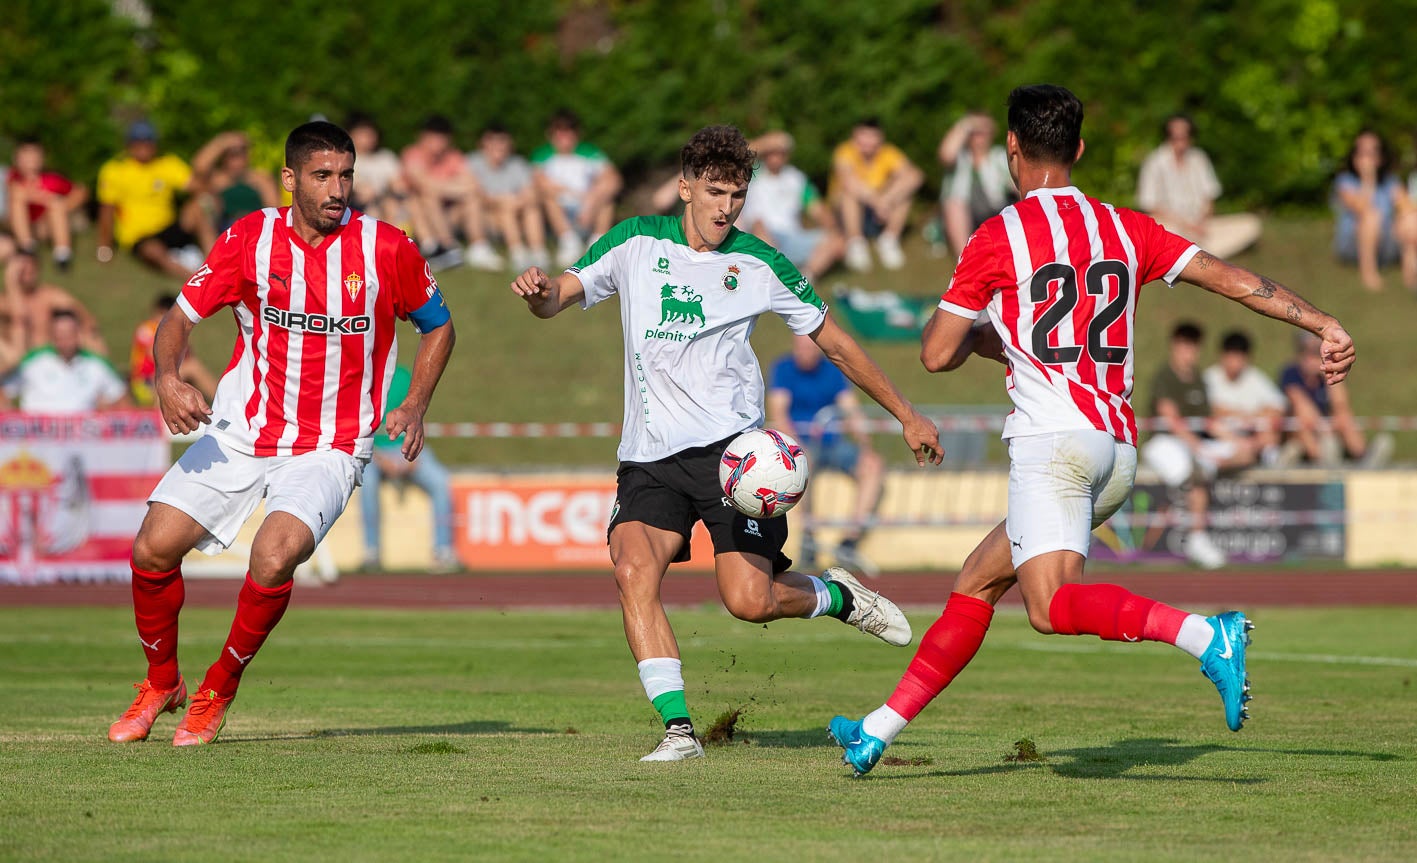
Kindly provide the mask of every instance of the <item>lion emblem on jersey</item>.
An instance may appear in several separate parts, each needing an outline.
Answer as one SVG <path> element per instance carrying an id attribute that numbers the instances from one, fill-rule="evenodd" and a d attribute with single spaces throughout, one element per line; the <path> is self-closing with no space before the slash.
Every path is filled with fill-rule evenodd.
<path id="1" fill-rule="evenodd" d="M 661 289 L 661 302 L 662 314 L 660 325 L 678 322 L 690 323 L 697 321 L 699 326 L 705 326 L 706 320 L 702 305 L 703 296 L 692 292 L 689 288 L 665 284 Z"/>

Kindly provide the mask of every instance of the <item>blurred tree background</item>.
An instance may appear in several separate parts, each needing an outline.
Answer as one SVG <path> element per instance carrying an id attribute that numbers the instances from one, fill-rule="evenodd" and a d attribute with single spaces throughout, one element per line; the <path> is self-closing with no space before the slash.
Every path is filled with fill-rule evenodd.
<path id="1" fill-rule="evenodd" d="M 249 0 L 216 6 L 175 0 L 7 0 L 0 28 L 0 160 L 20 135 L 39 133 L 50 143 L 53 163 L 79 178 L 92 178 L 102 160 L 121 147 L 123 126 L 140 115 L 152 118 L 172 151 L 188 155 L 216 131 L 234 127 L 250 133 L 267 160 L 277 160 L 283 133 L 316 112 L 338 121 L 355 109 L 377 116 L 392 147 L 408 142 L 425 114 L 443 112 L 458 124 L 460 143 L 470 147 L 481 124 L 499 119 L 515 131 L 524 150 L 538 142 L 546 115 L 564 105 L 582 114 L 588 136 L 621 164 L 633 183 L 672 163 L 679 144 L 693 129 L 710 122 L 733 122 L 754 133 L 781 126 L 799 139 L 798 163 L 816 177 L 825 176 L 831 147 L 861 116 L 878 116 L 892 138 L 937 178 L 936 143 L 962 111 L 983 108 L 1003 120 L 1005 97 L 1015 84 L 1051 81 L 1071 87 L 1086 102 L 1088 152 L 1078 180 L 1094 192 L 1127 202 L 1141 157 L 1159 142 L 1163 117 L 1182 109 L 1198 121 L 1198 142 L 1213 154 L 1231 206 L 1310 206 L 1324 202 L 1329 179 L 1357 129 L 1373 125 L 1410 158 L 1417 113 L 1409 85 L 1417 64 L 1407 52 L 1417 22 L 1417 0 L 1180 0 L 1168 4 L 1115 0 L 1087 4 L 1060 0 L 799 0 L 793 1 L 525 0 L 466 3 L 447 0 L 345 4 L 297 0 Z"/>

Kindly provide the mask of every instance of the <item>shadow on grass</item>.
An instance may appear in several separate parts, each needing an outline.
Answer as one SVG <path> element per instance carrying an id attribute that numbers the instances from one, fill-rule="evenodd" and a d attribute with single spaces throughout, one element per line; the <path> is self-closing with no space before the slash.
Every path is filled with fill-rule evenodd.
<path id="1" fill-rule="evenodd" d="M 801 730 L 768 730 L 764 731 L 752 730 L 740 732 L 744 741 L 753 746 L 769 748 L 816 748 L 832 745 L 824 727 L 819 729 Z"/>
<path id="2" fill-rule="evenodd" d="M 532 728 L 520 727 L 503 720 L 470 720 L 465 722 L 433 725 L 407 725 L 357 728 L 313 729 L 306 733 L 296 733 L 256 736 L 222 737 L 222 743 L 251 743 L 290 740 L 313 740 L 337 737 L 423 735 L 447 735 L 470 736 L 502 734 L 535 735 L 559 735 L 565 732 L 546 728 Z"/>
<path id="3" fill-rule="evenodd" d="M 1221 752 L 1331 758 L 1357 758 L 1375 761 L 1405 760 L 1403 755 L 1352 750 L 1256 748 L 1215 744 L 1187 744 L 1173 739 L 1140 738 L 1117 741 L 1109 745 L 1058 750 L 1040 749 L 1045 761 L 1030 763 L 1003 763 L 961 770 L 935 770 L 926 772 L 871 774 L 871 779 L 904 780 L 931 777 L 957 777 L 1005 774 L 1019 771 L 1044 770 L 1065 778 L 1088 779 L 1119 779 L 1131 781 L 1206 782 L 1237 784 L 1261 784 L 1269 782 L 1270 778 L 1233 776 L 1213 777 L 1185 775 L 1129 774 L 1136 767 L 1176 767 L 1189 764 L 1205 755 Z"/>

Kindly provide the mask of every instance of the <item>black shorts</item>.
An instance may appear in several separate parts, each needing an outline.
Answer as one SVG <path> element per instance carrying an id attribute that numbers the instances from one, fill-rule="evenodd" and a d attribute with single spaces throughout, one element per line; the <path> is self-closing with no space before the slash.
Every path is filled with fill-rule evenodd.
<path id="1" fill-rule="evenodd" d="M 684 541 L 673 562 L 688 561 L 690 552 L 689 539 L 695 521 L 702 521 L 709 530 L 715 553 L 739 552 L 763 556 L 769 560 L 774 573 L 788 571 L 793 562 L 781 552 L 789 534 L 786 517 L 753 519 L 743 514 L 729 503 L 718 483 L 718 466 L 725 448 L 731 437 L 714 444 L 689 448 L 654 462 L 622 462 L 617 471 L 617 494 L 606 536 L 620 523 L 635 522 L 680 534 Z"/>
<path id="2" fill-rule="evenodd" d="M 156 240 L 162 243 L 168 250 L 180 249 L 190 245 L 199 245 L 197 238 L 182 228 L 178 223 L 175 222 L 158 233 L 144 237 L 135 242 L 133 247 L 135 255 L 139 247 L 151 240 Z"/>

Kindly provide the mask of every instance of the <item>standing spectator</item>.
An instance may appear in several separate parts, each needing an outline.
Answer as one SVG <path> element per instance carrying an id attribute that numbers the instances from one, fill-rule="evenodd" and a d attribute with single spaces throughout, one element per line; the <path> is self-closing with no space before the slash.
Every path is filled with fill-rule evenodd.
<path id="1" fill-rule="evenodd" d="M 838 564 L 874 577 L 880 570 L 860 552 L 859 546 L 882 495 L 885 476 L 885 460 L 872 447 L 856 392 L 833 362 L 824 362 L 824 355 L 809 335 L 794 336 L 791 353 L 778 359 L 772 369 L 771 384 L 766 403 L 769 424 L 798 438 L 811 451 L 810 463 L 815 470 L 836 469 L 855 478 L 857 486 L 852 522 L 833 553 Z M 810 524 L 810 496 L 798 507 L 806 522 L 799 565 L 806 570 L 815 570 L 818 548 Z M 814 435 L 811 425 L 825 416 L 842 422 L 851 439 L 833 427 Z"/>
<path id="2" fill-rule="evenodd" d="M 1312 463 L 1326 467 L 1337 467 L 1345 454 L 1364 467 L 1381 467 L 1392 457 L 1393 441 L 1389 433 L 1380 433 L 1366 440 L 1353 414 L 1345 382 L 1329 385 L 1324 378 L 1318 337 L 1302 331 L 1295 336 L 1295 355 L 1291 363 L 1283 368 L 1280 375 L 1280 385 L 1287 400 L 1289 413 L 1297 425 L 1285 449 L 1298 448 L 1298 454 Z"/>
<path id="3" fill-rule="evenodd" d="M 74 296 L 62 288 L 41 281 L 38 260 L 32 252 L 22 250 L 15 253 L 5 265 L 3 303 L 7 310 L 10 330 L 9 340 L 22 354 L 45 344 L 49 337 L 53 315 L 61 310 L 72 313 L 79 322 L 81 346 L 86 350 L 105 356 L 107 351 L 94 317 Z"/>
<path id="4" fill-rule="evenodd" d="M 1211 408 L 1206 388 L 1199 372 L 1199 359 L 1202 331 L 1196 323 L 1182 322 L 1175 327 L 1170 338 L 1168 360 L 1155 375 L 1152 391 L 1152 414 L 1161 426 L 1141 450 L 1142 458 L 1168 487 L 1185 491 L 1190 522 L 1184 550 L 1189 560 L 1207 569 L 1214 569 L 1224 565 L 1227 557 L 1206 531 L 1210 496 L 1209 486 L 1219 470 L 1245 467 L 1255 463 L 1255 449 L 1248 441 L 1235 437 L 1211 422 Z"/>
<path id="5" fill-rule="evenodd" d="M 848 140 L 837 146 L 833 154 L 833 174 L 828 196 L 840 216 L 846 238 L 845 260 L 849 268 L 863 273 L 872 267 L 867 237 L 875 237 L 877 254 L 886 269 L 895 270 L 904 267 L 905 259 L 900 243 L 913 196 L 923 182 L 924 175 L 898 147 L 888 143 L 878 121 L 870 117 L 856 122 Z"/>
<path id="6" fill-rule="evenodd" d="M 40 239 L 52 242 L 55 265 L 62 270 L 67 270 L 72 260 L 71 220 L 88 199 L 87 187 L 72 182 L 62 174 L 46 169 L 44 146 L 38 138 L 26 137 L 18 142 L 14 152 L 13 164 L 8 173 L 6 187 L 10 226 L 20 247 L 31 251 L 36 250 Z"/>
<path id="7" fill-rule="evenodd" d="M 1332 202 L 1337 218 L 1334 252 L 1344 263 L 1357 263 L 1363 285 L 1370 291 L 1380 291 L 1383 285 L 1380 268 L 1400 261 L 1404 285 L 1410 290 L 1417 290 L 1417 210 L 1392 169 L 1392 155 L 1383 138 L 1373 130 L 1364 130 L 1357 135 L 1346 159 L 1345 169 L 1335 178 Z"/>
<path id="8" fill-rule="evenodd" d="M 582 139 L 580 120 L 574 112 L 563 109 L 552 116 L 547 128 L 547 142 L 532 152 L 531 158 L 538 195 L 548 223 L 557 238 L 556 264 L 560 267 L 570 267 L 589 244 L 609 230 L 614 219 L 614 201 L 622 187 L 621 175 L 603 151 Z"/>
<path id="9" fill-rule="evenodd" d="M 1202 377 L 1214 420 L 1227 427 L 1228 432 L 1240 438 L 1247 438 L 1257 447 L 1260 461 L 1268 466 L 1278 462 L 1282 423 L 1286 405 L 1285 398 L 1273 381 L 1251 362 L 1251 341 L 1247 334 L 1237 330 L 1225 334 L 1222 339 L 1218 362 L 1204 370 Z"/>
<path id="10" fill-rule="evenodd" d="M 131 250 L 140 261 L 159 271 L 184 280 L 200 266 L 199 230 L 202 217 L 198 207 L 184 207 L 179 214 L 177 199 L 179 194 L 192 191 L 192 169 L 176 155 L 158 153 L 156 129 L 147 121 L 137 121 L 128 128 L 126 153 L 106 162 L 99 170 L 97 196 L 99 204 L 97 257 L 102 264 L 112 260 L 115 241 L 119 248 Z"/>
<path id="11" fill-rule="evenodd" d="M 155 379 L 156 367 L 153 349 L 158 327 L 163 317 L 176 303 L 176 297 L 171 294 L 161 294 L 156 299 L 149 317 L 140 322 L 135 330 L 130 349 L 129 386 L 134 403 L 144 407 L 156 405 Z M 199 390 L 209 402 L 214 396 L 217 382 L 208 369 L 189 351 L 182 359 L 179 371 L 179 377 Z"/>
<path id="12" fill-rule="evenodd" d="M 485 126 L 480 138 L 478 150 L 468 156 L 468 167 L 477 180 L 481 191 L 482 218 L 495 231 L 501 234 L 507 245 L 513 269 L 520 271 L 530 266 L 547 267 L 551 261 L 547 252 L 545 232 L 530 165 L 525 158 L 515 152 L 513 138 L 505 126 L 493 121 Z"/>
<path id="13" fill-rule="evenodd" d="M 1193 145 L 1195 129 L 1193 121 L 1185 114 L 1174 114 L 1164 124 L 1165 142 L 1147 156 L 1142 165 L 1138 181 L 1137 200 L 1139 208 L 1151 214 L 1166 228 L 1191 240 L 1216 256 L 1228 257 L 1250 247 L 1258 240 L 1262 227 L 1259 217 L 1252 214 L 1213 215 L 1213 206 L 1222 190 L 1208 154 Z"/>
<path id="14" fill-rule="evenodd" d="M 462 260 L 475 268 L 492 271 L 502 269 L 503 261 L 487 241 L 478 201 L 479 190 L 476 179 L 468 169 L 465 156 L 455 145 L 453 125 L 445 116 L 433 115 L 425 121 L 416 140 L 402 151 L 402 162 L 408 182 L 425 210 L 436 246 L 431 255 L 440 257 L 457 246 L 453 225 L 459 226 L 469 244 Z"/>
<path id="15" fill-rule="evenodd" d="M 844 252 L 844 239 L 836 228 L 834 217 L 807 176 L 789 161 L 795 141 L 789 133 L 779 131 L 766 134 L 753 143 L 761 163 L 750 184 L 748 197 L 738 222 L 745 230 L 756 235 L 785 254 L 809 281 L 816 281 L 841 259 Z M 816 227 L 804 227 L 803 216 L 812 219 Z"/>
<path id="16" fill-rule="evenodd" d="M 30 352 L 4 379 L 0 401 L 16 400 L 20 410 L 28 413 L 69 414 L 129 406 L 126 386 L 106 360 L 80 347 L 81 326 L 78 316 L 72 310 L 60 309 L 51 314 L 49 345 Z"/>
<path id="17" fill-rule="evenodd" d="M 382 429 L 374 433 L 372 457 L 362 473 L 361 511 L 365 549 L 364 570 L 378 572 L 381 568 L 381 512 L 380 489 L 382 480 L 412 483 L 420 488 L 429 496 L 434 518 L 433 572 L 450 572 L 460 568 L 452 543 L 452 511 L 449 473 L 427 445 L 411 462 L 403 456 L 404 434 L 392 438 Z M 412 378 L 407 368 L 397 365 L 391 378 L 386 403 L 386 413 L 399 407 L 407 396 Z"/>
<path id="18" fill-rule="evenodd" d="M 200 190 L 201 205 L 207 217 L 209 239 L 203 239 L 203 246 L 209 248 L 218 233 L 224 231 L 240 218 L 263 208 L 280 206 L 279 193 L 272 175 L 252 167 L 249 154 L 250 146 L 248 137 L 240 131 L 221 132 L 203 146 L 193 158 L 194 188 Z"/>
<path id="19" fill-rule="evenodd" d="M 376 219 L 396 225 L 419 241 L 424 251 L 430 255 L 437 250 L 432 230 L 420 199 L 412 194 L 398 154 L 382 145 L 382 130 L 372 118 L 363 114 L 353 114 L 346 127 L 356 148 L 356 179 L 351 198 L 352 206 Z M 430 258 L 430 263 L 438 270 L 449 263 Z M 460 253 L 455 257 L 460 261 Z"/>
<path id="20" fill-rule="evenodd" d="M 997 125 L 989 115 L 977 112 L 967 114 L 954 124 L 939 145 L 939 159 L 948 172 L 941 188 L 941 214 L 946 240 L 957 255 L 961 252 L 970 235 L 985 221 L 1017 198 L 1004 147 L 997 143 Z"/>

